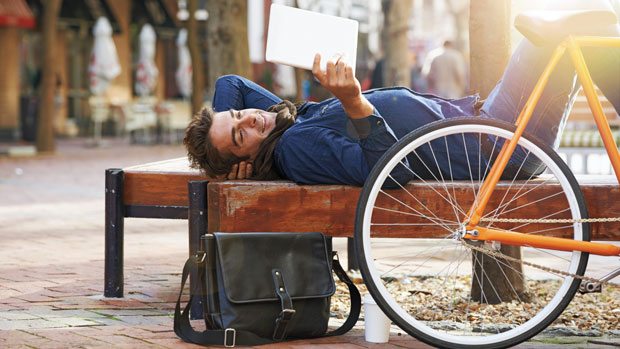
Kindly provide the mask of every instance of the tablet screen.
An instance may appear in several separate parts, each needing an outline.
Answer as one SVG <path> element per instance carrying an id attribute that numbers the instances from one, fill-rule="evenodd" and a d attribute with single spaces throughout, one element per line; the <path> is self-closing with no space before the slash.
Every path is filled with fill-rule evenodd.
<path id="1" fill-rule="evenodd" d="M 338 54 L 343 54 L 348 63 L 355 69 L 358 33 L 358 22 L 350 19 L 328 15 L 276 4 L 271 4 L 266 52 L 266 60 L 270 62 L 288 65 L 311 70 L 315 53 L 321 53 L 321 68 L 325 70 L 326 62 Z"/>

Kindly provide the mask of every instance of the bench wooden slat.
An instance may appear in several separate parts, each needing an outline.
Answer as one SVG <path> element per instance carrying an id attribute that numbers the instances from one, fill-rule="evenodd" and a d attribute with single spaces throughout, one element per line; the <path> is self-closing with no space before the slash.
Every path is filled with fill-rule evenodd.
<path id="1" fill-rule="evenodd" d="M 257 182 L 253 181 L 228 181 L 208 184 L 208 232 L 222 231 L 229 232 L 273 231 L 302 232 L 317 231 L 334 236 L 353 236 L 355 212 L 361 188 L 333 185 L 300 186 L 286 181 Z M 609 217 L 620 216 L 620 205 L 614 205 L 620 194 L 620 189 L 613 176 L 591 176 L 583 179 L 582 187 L 591 217 Z M 398 231 L 389 227 L 380 230 L 377 235 L 392 237 L 412 236 L 428 238 L 445 236 L 444 229 L 420 229 L 412 228 L 412 231 Z M 592 224 L 592 239 L 597 240 L 620 240 L 620 222 Z M 553 212 L 554 208 L 547 205 L 531 205 L 524 211 L 520 211 L 521 216 L 542 217 L 546 211 Z M 420 183 L 410 182 L 408 190 L 416 190 L 416 196 L 437 201 L 437 195 Z M 464 184 L 456 189 L 458 195 L 471 195 L 469 184 Z M 500 196 L 509 186 L 505 183 L 499 183 L 497 189 Z M 545 190 L 551 194 L 558 189 L 545 185 Z M 540 228 L 532 224 L 531 228 Z M 438 201 L 438 208 L 443 204 Z"/>
<path id="2" fill-rule="evenodd" d="M 133 166 L 123 169 L 125 176 L 124 199 L 125 205 L 146 205 L 169 206 L 188 206 L 188 186 L 186 182 L 196 180 L 209 180 L 209 178 L 203 175 L 198 170 L 189 168 L 189 163 L 186 157 L 179 158 Z"/>
<path id="3" fill-rule="evenodd" d="M 206 180 L 207 178 L 199 174 L 167 173 L 127 172 L 126 171 L 125 176 L 124 201 L 125 205 L 146 205 L 169 206 L 188 206 L 188 186 L 186 182 L 196 180 Z"/>

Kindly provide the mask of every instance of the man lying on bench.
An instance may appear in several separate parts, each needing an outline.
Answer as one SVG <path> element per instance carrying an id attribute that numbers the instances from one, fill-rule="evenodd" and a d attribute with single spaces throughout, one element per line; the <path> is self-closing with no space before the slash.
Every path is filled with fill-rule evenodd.
<path id="1" fill-rule="evenodd" d="M 186 130 L 184 142 L 192 166 L 199 168 L 209 176 L 232 179 L 263 179 L 286 178 L 301 184 L 341 184 L 361 186 L 376 162 L 387 149 L 406 134 L 433 121 L 448 118 L 477 115 L 514 123 L 552 52 L 553 47 L 537 47 L 525 39 L 515 51 L 501 80 L 484 102 L 474 95 L 458 99 L 446 99 L 432 95 L 416 93 L 404 87 L 391 87 L 362 92 L 358 81 L 346 61 L 339 56 L 328 62 L 326 71 L 320 71 L 320 55 L 315 56 L 313 74 L 335 97 L 318 103 L 310 102 L 295 105 L 278 97 L 247 79 L 236 76 L 223 76 L 217 80 L 213 108 L 205 108 L 193 118 Z M 546 143 L 557 147 L 573 98 L 579 88 L 568 56 L 564 56 L 551 77 L 526 130 Z M 620 49 L 596 50 L 584 47 L 584 55 L 594 81 L 620 113 Z M 450 166 L 453 179 L 467 179 L 471 176 L 466 163 L 453 158 L 439 163 L 442 168 Z M 597 35 L 620 36 L 620 26 L 597 28 Z M 527 155 L 518 148 L 511 159 L 512 164 L 519 166 Z M 404 182 L 414 176 L 410 173 L 402 173 Z M 420 157 L 435 156 L 421 152 Z"/>

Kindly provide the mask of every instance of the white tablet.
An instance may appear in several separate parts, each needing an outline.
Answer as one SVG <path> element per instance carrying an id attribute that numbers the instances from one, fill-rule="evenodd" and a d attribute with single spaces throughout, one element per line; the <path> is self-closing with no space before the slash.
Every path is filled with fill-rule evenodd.
<path id="1" fill-rule="evenodd" d="M 348 63 L 355 69 L 358 34 L 358 22 L 347 18 L 338 17 L 276 4 L 271 4 L 266 51 L 266 60 L 270 62 L 288 65 L 311 70 L 315 54 L 321 53 L 321 68 L 325 70 L 326 62 L 338 54 L 344 54 Z"/>

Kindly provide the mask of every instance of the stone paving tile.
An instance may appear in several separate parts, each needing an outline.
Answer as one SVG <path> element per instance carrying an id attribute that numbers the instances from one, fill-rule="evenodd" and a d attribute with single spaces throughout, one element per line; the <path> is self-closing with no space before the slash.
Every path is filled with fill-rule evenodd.
<path id="1" fill-rule="evenodd" d="M 159 316 L 168 314 L 168 312 L 162 310 L 150 308 L 144 309 L 110 309 L 96 310 L 92 310 L 93 313 L 99 314 L 103 316 L 111 316 L 115 317 L 124 316 L 155 316 L 159 315 Z"/>
<path id="2" fill-rule="evenodd" d="M 73 346 L 85 346 L 97 341 L 90 337 L 82 335 L 78 332 L 71 328 L 63 328 L 61 329 L 36 329 L 26 330 L 25 332 L 29 333 L 38 337 L 64 344 L 66 346 L 69 342 Z"/>
<path id="3" fill-rule="evenodd" d="M 39 319 L 43 317 L 41 316 L 40 316 L 32 314 L 25 310 L 17 310 L 15 311 L 0 311 L 0 319 L 3 320 L 22 320 Z"/>
<path id="4" fill-rule="evenodd" d="M 92 320 L 99 325 L 112 326 L 122 326 L 127 324 L 119 319 L 108 317 L 104 318 L 97 318 Z"/>
<path id="5" fill-rule="evenodd" d="M 155 338 L 150 340 L 151 342 L 165 348 L 186 348 L 190 349 L 199 348 L 220 348 L 222 347 L 208 346 L 201 346 L 183 342 L 179 339 L 175 338 Z"/>
<path id="6" fill-rule="evenodd" d="M 31 349 L 33 347 L 38 348 L 44 348 L 43 343 L 48 342 L 48 340 L 39 336 L 34 335 L 26 332 L 18 331 L 12 330 L 14 331 L 0 331 L 0 335 L 6 339 L 5 344 L 8 347 L 29 344 Z"/>
<path id="7" fill-rule="evenodd" d="M 62 317 L 58 318 L 54 317 L 56 318 L 50 318 L 49 321 L 65 325 L 71 327 L 90 326 L 94 326 L 99 325 L 99 322 L 94 320 L 80 318 L 74 317 Z"/>
<path id="8" fill-rule="evenodd" d="M 33 309 L 25 310 L 23 312 L 36 316 L 46 318 L 67 318 L 71 317 L 78 318 L 102 318 L 107 316 L 101 314 L 96 311 L 89 311 L 81 309 L 62 310 L 54 309 L 43 309 L 39 310 Z M 0 317 L 2 317 L 2 313 L 0 313 Z"/>
<path id="9" fill-rule="evenodd" d="M 43 328 L 54 328 L 67 327 L 68 325 L 44 319 L 34 319 L 32 320 L 0 320 L 0 330 L 22 330 L 36 328 L 34 329 Z"/>
<path id="10" fill-rule="evenodd" d="M 124 323 L 128 325 L 135 326 L 145 325 L 164 324 L 168 323 L 172 325 L 173 319 L 166 315 L 162 316 L 119 316 L 115 317 Z"/>

